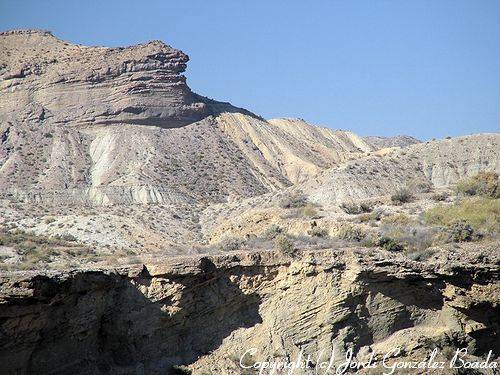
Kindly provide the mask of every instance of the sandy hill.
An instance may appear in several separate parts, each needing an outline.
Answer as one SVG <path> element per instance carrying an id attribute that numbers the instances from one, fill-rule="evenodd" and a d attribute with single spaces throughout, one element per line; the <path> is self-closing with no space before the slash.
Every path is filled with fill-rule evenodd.
<path id="1" fill-rule="evenodd" d="M 348 162 L 337 168 L 331 169 L 318 178 L 310 181 L 302 187 L 310 194 L 311 200 L 324 204 L 332 204 L 351 199 L 360 199 L 391 194 L 398 189 L 406 187 L 423 191 L 434 188 L 442 188 L 451 186 L 459 180 L 473 175 L 484 170 L 500 172 L 500 134 L 481 134 L 471 136 L 461 137 L 415 144 L 404 148 L 385 149 L 354 161 Z"/>

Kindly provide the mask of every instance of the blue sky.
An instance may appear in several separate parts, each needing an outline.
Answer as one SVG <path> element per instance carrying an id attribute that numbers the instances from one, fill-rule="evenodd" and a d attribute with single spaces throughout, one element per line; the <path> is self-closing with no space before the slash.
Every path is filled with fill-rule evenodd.
<path id="1" fill-rule="evenodd" d="M 309 1 L 240 1 L 236 0 L 218 1 L 197 0 L 193 1 L 40 1 L 0 0 L 0 29 L 23 28 L 41 28 L 51 30 L 57 37 L 80 44 L 113 46 L 128 45 L 154 39 L 160 39 L 190 55 L 191 59 L 186 73 L 190 87 L 198 93 L 244 107 L 266 118 L 283 117 L 301 117 L 312 123 L 333 128 L 348 129 L 363 135 L 379 134 L 383 135 L 410 134 L 423 139 L 474 133 L 500 131 L 500 0 L 478 0 L 386 1 L 381 0 Z"/>

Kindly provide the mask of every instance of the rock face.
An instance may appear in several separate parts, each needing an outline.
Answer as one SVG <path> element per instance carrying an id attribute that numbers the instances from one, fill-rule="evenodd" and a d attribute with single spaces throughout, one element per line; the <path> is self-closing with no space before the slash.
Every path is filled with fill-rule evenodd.
<path id="1" fill-rule="evenodd" d="M 303 122 L 283 121 L 268 122 L 245 110 L 199 96 L 190 90 L 183 75 L 188 59 L 187 55 L 159 41 L 123 48 L 88 47 L 64 42 L 43 31 L 27 30 L 0 33 L 0 92 L 2 103 L 0 110 L 0 190 L 27 202 L 100 205 L 142 203 L 193 203 L 222 202 L 229 199 L 254 196 L 296 183 L 372 148 L 352 133 L 319 130 Z M 304 129 L 308 137 L 307 144 L 301 134 Z M 319 147 L 319 151 L 313 151 L 312 143 Z"/>
<path id="2" fill-rule="evenodd" d="M 159 41 L 125 48 L 86 47 L 67 43 L 54 37 L 48 32 L 29 30 L 7 32 L 0 34 L 2 53 L 0 59 L 2 86 L 2 97 L 5 104 L 0 115 L 1 122 L 30 121 L 77 125 L 119 124 L 123 123 L 175 127 L 197 121 L 206 115 L 207 105 L 199 101 L 186 84 L 183 73 L 189 56 Z M 25 113 L 19 118 L 19 108 L 23 108 Z"/>
<path id="3" fill-rule="evenodd" d="M 271 252 L 258 252 L 212 257 L 173 259 L 165 263 L 111 271 L 73 271 L 65 274 L 21 275 L 0 278 L 0 357 L 3 374 L 33 373 L 40 374 L 166 374 L 175 365 L 189 365 L 195 374 L 231 374 L 246 373 L 238 366 L 240 356 L 251 347 L 259 348 L 252 361 L 289 356 L 294 359 L 300 350 L 316 359 L 323 349 L 324 357 L 320 359 L 328 362 L 332 349 L 339 359 L 351 348 L 359 361 L 374 351 L 378 361 L 383 353 L 399 345 L 405 349 L 397 358 L 425 359 L 434 346 L 441 350 L 438 359 L 456 348 L 466 347 L 472 358 L 484 357 L 491 348 L 498 357 L 499 340 L 500 292 L 498 261 L 491 249 L 479 253 L 471 248 L 460 249 L 459 253 L 442 251 L 439 258 L 425 263 L 411 262 L 390 253 L 352 249 L 305 252 L 293 258 Z M 313 374 L 316 368 L 295 372 Z"/>

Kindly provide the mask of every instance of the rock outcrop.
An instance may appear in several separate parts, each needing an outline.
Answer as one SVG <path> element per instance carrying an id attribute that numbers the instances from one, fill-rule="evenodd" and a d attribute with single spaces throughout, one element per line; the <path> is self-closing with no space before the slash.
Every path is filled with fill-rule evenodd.
<path id="1" fill-rule="evenodd" d="M 40 123 L 67 124 L 79 126 L 122 123 L 175 127 L 192 123 L 204 117 L 207 112 L 207 105 L 198 100 L 186 84 L 186 80 L 182 73 L 186 69 L 187 55 L 159 41 L 123 48 L 88 47 L 70 44 L 56 38 L 48 32 L 33 30 L 2 32 L 0 39 L 2 53 L 0 59 L 0 72 L 3 108 L 0 114 L 0 121 L 15 123 L 21 121 Z M 19 115 L 20 107 L 24 113 Z"/>
<path id="2" fill-rule="evenodd" d="M 380 149 L 396 147 L 406 147 L 415 144 L 421 143 L 421 141 L 413 137 L 404 135 L 399 135 L 391 137 L 373 136 L 369 136 L 363 137 L 363 140 L 375 148 Z"/>
<path id="3" fill-rule="evenodd" d="M 292 258 L 272 252 L 237 253 L 214 257 L 174 258 L 163 263 L 112 270 L 95 270 L 33 275 L 23 274 L 0 278 L 0 360 L 3 374 L 35 373 L 40 374 L 166 374 L 176 365 L 188 365 L 197 374 L 245 374 L 239 363 L 240 356 L 250 348 L 258 348 L 257 354 L 246 360 L 293 359 L 302 350 L 314 358 L 310 369 L 293 372 L 314 374 L 316 361 L 323 350 L 322 360 L 328 361 L 333 350 L 337 355 L 337 366 L 348 349 L 352 350 L 358 360 L 365 360 L 373 351 L 378 362 L 383 353 L 401 345 L 403 352 L 392 360 L 408 358 L 425 360 L 432 348 L 439 348 L 441 359 L 457 348 L 468 348 L 470 358 L 484 358 L 491 348 L 495 359 L 499 356 L 500 292 L 498 258 L 491 250 L 466 247 L 442 252 L 426 263 L 413 262 L 386 252 L 352 248 L 306 252 Z"/>
<path id="4" fill-rule="evenodd" d="M 25 30 L 0 33 L 0 92 L 2 103 L 0 110 L 0 190 L 20 200 L 34 203 L 92 205 L 151 203 L 161 204 L 222 202 L 231 199 L 254 196 L 302 181 L 327 168 L 371 150 L 370 146 L 351 133 L 315 128 L 305 123 L 279 120 L 269 122 L 243 109 L 194 94 L 189 88 L 183 75 L 188 59 L 187 55 L 159 41 L 121 48 L 89 47 L 67 43 L 43 31 Z"/>

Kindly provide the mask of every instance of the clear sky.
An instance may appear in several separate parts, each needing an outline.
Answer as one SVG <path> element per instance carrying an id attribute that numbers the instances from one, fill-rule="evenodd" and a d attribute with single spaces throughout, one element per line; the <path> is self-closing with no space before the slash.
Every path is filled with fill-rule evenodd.
<path id="1" fill-rule="evenodd" d="M 90 45 L 119 46 L 160 39 L 190 55 L 191 59 L 186 73 L 190 87 L 201 94 L 246 108 L 266 118 L 283 117 L 299 117 L 318 125 L 351 130 L 362 135 L 378 134 L 383 135 L 410 134 L 423 139 L 474 133 L 500 131 L 500 0 L 425 0 L 411 1 L 355 0 L 333 1 L 226 0 L 126 1 L 122 0 L 50 1 L 0 0 L 0 29 L 23 28 L 41 28 L 50 30 L 58 37 L 72 42 Z"/>

